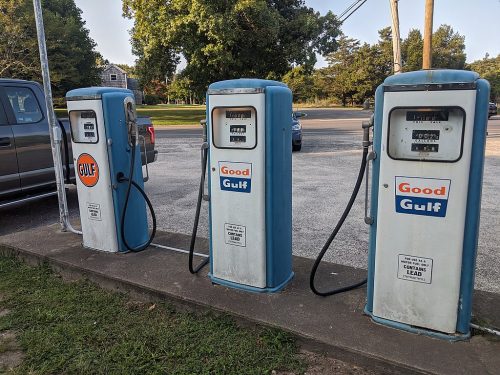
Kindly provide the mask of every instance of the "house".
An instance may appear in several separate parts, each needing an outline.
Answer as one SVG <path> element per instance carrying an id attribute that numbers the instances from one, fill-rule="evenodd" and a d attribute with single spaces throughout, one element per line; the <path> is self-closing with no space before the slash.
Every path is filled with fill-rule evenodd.
<path id="1" fill-rule="evenodd" d="M 101 74 L 101 86 L 107 87 L 111 87 L 124 88 L 131 90 L 134 94 L 136 104 L 143 104 L 144 95 L 139 86 L 138 80 L 133 78 L 129 78 L 126 71 L 114 64 L 108 64 L 103 70 Z"/>

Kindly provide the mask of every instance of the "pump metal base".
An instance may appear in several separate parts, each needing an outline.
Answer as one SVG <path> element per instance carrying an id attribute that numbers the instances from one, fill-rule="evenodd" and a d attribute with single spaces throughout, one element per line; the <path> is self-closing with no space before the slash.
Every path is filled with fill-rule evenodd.
<path id="1" fill-rule="evenodd" d="M 210 272 L 208 275 L 212 283 L 228 287 L 242 290 L 257 293 L 274 293 L 279 291 L 283 289 L 294 277 L 293 271 L 288 278 L 283 282 L 276 287 L 272 287 L 260 288 L 238 283 L 233 282 L 215 277 Z"/>
<path id="2" fill-rule="evenodd" d="M 452 342 L 462 341 L 470 339 L 471 335 L 470 330 L 468 333 L 464 334 L 461 333 L 449 334 L 444 333 L 417 327 L 413 326 L 407 324 L 389 320 L 375 316 L 365 307 L 364 312 L 366 315 L 370 316 L 373 321 L 378 324 L 401 330 L 420 335 L 423 335 L 444 340 Z"/>

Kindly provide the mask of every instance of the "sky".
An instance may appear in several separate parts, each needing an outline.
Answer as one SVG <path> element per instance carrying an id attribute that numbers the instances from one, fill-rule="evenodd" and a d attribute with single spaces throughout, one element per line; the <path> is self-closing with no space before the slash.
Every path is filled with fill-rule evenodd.
<path id="1" fill-rule="evenodd" d="M 492 58 L 500 53 L 500 28 L 499 24 L 500 6 L 500 0 L 434 0 L 434 31 L 442 24 L 451 25 L 454 30 L 465 36 L 467 63 L 483 58 L 487 52 Z M 109 62 L 133 65 L 135 58 L 131 51 L 129 30 L 133 27 L 133 20 L 123 19 L 121 10 L 122 2 L 118 0 L 75 0 L 76 4 L 83 11 L 82 15 L 91 36 L 97 44 L 97 49 Z M 367 0 L 365 4 L 350 17 L 342 26 L 342 31 L 348 36 L 372 44 L 377 42 L 379 30 L 391 24 L 389 0 Z M 399 0 L 400 35 L 405 38 L 409 30 L 415 28 L 423 31 L 425 0 Z M 330 10 L 336 14 L 340 14 L 356 0 L 305 0 L 306 5 L 313 8 L 323 14 Z M 317 67 L 326 66 L 324 59 L 319 56 Z"/>

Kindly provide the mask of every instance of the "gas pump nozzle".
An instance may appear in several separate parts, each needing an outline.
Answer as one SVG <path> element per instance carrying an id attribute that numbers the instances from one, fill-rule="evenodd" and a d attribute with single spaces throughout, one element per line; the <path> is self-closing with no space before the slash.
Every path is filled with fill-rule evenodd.
<path id="1" fill-rule="evenodd" d="M 370 130 L 374 125 L 374 116 L 372 113 L 372 115 L 368 121 L 363 121 L 362 123 L 363 135 L 363 139 L 362 146 L 365 148 L 370 147 L 368 146 L 372 145 L 372 141 L 370 141 Z"/>
<path id="2" fill-rule="evenodd" d="M 127 97 L 124 101 L 125 118 L 126 118 L 129 144 L 132 148 L 136 145 L 138 141 L 138 134 L 137 117 L 135 109 L 135 104 L 131 98 Z"/>

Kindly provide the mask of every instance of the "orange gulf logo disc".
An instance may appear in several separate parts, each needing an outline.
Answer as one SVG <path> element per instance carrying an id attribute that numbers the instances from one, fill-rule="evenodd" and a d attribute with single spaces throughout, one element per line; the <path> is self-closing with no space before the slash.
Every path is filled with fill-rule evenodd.
<path id="1" fill-rule="evenodd" d="M 99 177 L 99 168 L 97 163 L 93 157 L 89 154 L 83 153 L 78 157 L 77 164 L 77 172 L 80 180 L 84 185 L 88 187 L 92 187 L 96 185 L 98 181 Z"/>

